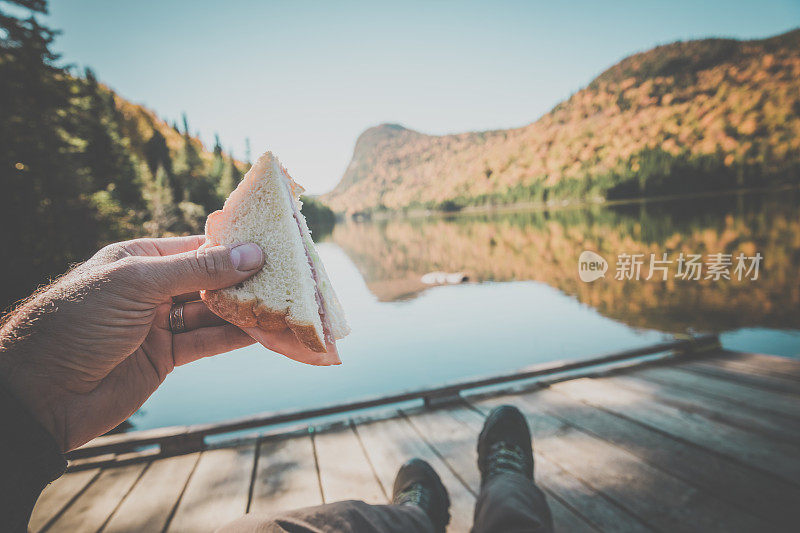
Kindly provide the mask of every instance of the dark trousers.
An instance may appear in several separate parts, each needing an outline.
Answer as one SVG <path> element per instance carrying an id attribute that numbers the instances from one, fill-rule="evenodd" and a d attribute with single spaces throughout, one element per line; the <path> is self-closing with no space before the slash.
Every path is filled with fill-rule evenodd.
<path id="1" fill-rule="evenodd" d="M 226 526 L 222 531 L 229 533 L 242 531 L 255 532 L 318 533 L 343 532 L 362 533 L 385 532 L 409 533 L 416 532 L 434 533 L 434 528 L 427 516 L 420 508 L 410 505 L 371 505 L 361 501 L 350 500 L 295 510 L 270 518 L 261 518 L 249 515 Z M 522 474 L 508 474 L 496 475 L 482 487 L 476 503 L 472 533 L 549 533 L 553 531 L 551 514 L 543 492 L 531 481 Z"/>
<path id="2" fill-rule="evenodd" d="M 544 494 L 531 480 L 521 474 L 505 473 L 489 479 L 482 487 L 476 503 L 472 533 L 551 533 L 553 529 L 551 513 Z"/>

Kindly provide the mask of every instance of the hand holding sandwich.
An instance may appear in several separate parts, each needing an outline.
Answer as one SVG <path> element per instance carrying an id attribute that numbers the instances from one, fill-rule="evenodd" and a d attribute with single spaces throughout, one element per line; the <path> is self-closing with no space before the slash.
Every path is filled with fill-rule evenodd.
<path id="1" fill-rule="evenodd" d="M 183 300 L 196 299 L 198 290 L 224 288 L 241 282 L 260 270 L 264 262 L 263 252 L 256 244 L 233 244 L 199 248 L 204 242 L 203 235 L 160 239 L 141 239 L 113 244 L 101 250 L 93 257 L 29 299 L 6 318 L 0 329 L 0 380 L 54 437 L 63 451 L 71 450 L 115 427 L 136 411 L 176 366 L 252 344 L 253 339 L 236 326 L 226 322 L 210 311 L 202 301 L 190 301 L 183 306 L 184 333 L 172 333 L 168 317 L 175 297 L 183 295 Z M 276 351 L 302 348 L 296 340 L 294 344 L 276 345 Z"/>
<path id="2" fill-rule="evenodd" d="M 0 384 L 9 389 L 54 437 L 62 451 L 71 450 L 110 430 L 132 415 L 150 396 L 176 366 L 252 344 L 256 340 L 268 348 L 303 363 L 315 365 L 340 364 L 335 342 L 351 331 L 315 248 L 298 200 L 301 189 L 269 151 L 260 157 L 225 203 L 224 209 L 209 215 L 205 235 L 159 239 L 139 239 L 110 245 L 51 285 L 33 295 L 0 323 Z M 273 260 L 265 264 L 265 252 Z"/>

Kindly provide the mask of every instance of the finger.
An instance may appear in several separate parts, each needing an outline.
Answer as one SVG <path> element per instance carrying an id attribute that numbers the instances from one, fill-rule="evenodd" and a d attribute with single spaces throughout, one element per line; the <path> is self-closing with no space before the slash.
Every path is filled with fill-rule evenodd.
<path id="1" fill-rule="evenodd" d="M 182 237 L 154 238 L 141 238 L 110 244 L 99 251 L 86 263 L 91 265 L 106 264 L 128 256 L 164 256 L 196 250 L 205 242 L 205 235 L 193 235 Z"/>
<path id="2" fill-rule="evenodd" d="M 177 303 L 181 303 L 194 301 L 202 299 L 201 298 L 199 290 L 187 293 L 181 294 L 173 297 L 173 302 Z"/>
<path id="3" fill-rule="evenodd" d="M 251 345 L 255 342 L 250 336 L 237 327 L 231 324 L 198 329 L 193 331 L 179 334 L 173 336 L 173 358 L 176 366 L 187 364 L 201 358 L 215 355 Z"/>
<path id="4" fill-rule="evenodd" d="M 183 304 L 184 308 L 183 313 L 184 323 L 186 331 L 191 331 L 203 328 L 228 324 L 228 322 L 221 318 L 210 310 L 203 301 L 195 301 Z"/>
<path id="5" fill-rule="evenodd" d="M 205 235 L 193 235 L 189 236 L 173 237 L 148 239 L 155 247 L 161 256 L 165 256 L 188 252 L 199 248 L 205 241 Z"/>
<path id="6" fill-rule="evenodd" d="M 327 344 L 328 352 L 324 353 L 314 352 L 297 339 L 293 332 L 289 328 L 279 332 L 268 332 L 258 328 L 243 328 L 247 333 L 267 348 L 299 362 L 312 365 L 319 366 L 340 365 L 341 361 L 338 355 L 335 344 Z"/>
<path id="7" fill-rule="evenodd" d="M 252 243 L 203 247 L 193 251 L 160 257 L 136 257 L 131 265 L 145 286 L 155 293 L 148 296 L 160 299 L 164 297 L 193 292 L 205 289 L 212 290 L 236 285 L 259 271 L 263 265 L 264 257 L 260 247 Z"/>

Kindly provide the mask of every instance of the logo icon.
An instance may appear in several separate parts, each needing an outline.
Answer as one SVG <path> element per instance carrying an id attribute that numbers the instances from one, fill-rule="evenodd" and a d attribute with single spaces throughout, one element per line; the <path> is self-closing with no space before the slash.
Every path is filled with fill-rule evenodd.
<path id="1" fill-rule="evenodd" d="M 584 282 L 591 282 L 604 277 L 608 269 L 608 262 L 601 256 L 595 252 L 586 250 L 581 253 L 578 260 L 578 271 L 580 279 Z"/>

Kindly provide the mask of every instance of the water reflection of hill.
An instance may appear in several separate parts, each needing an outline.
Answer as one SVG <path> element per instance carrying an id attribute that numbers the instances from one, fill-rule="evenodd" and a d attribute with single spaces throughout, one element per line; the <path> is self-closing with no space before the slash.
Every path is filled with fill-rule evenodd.
<path id="1" fill-rule="evenodd" d="M 800 261 L 799 193 L 793 190 L 765 195 L 744 195 L 686 201 L 626 205 L 621 207 L 433 219 L 400 220 L 336 225 L 332 238 L 355 261 L 371 291 L 384 302 L 413 297 L 427 287 L 420 282 L 420 276 L 431 271 L 464 271 L 475 281 L 535 280 L 545 282 L 609 317 L 633 326 L 678 332 L 690 327 L 705 330 L 722 330 L 750 326 L 800 329 L 800 285 L 797 280 Z M 665 281 L 618 281 L 612 278 L 618 253 L 668 253 L 674 258 L 680 252 L 702 254 L 759 252 L 765 257 L 758 281 L 688 281 L 672 279 Z M 577 276 L 577 257 L 586 249 L 596 251 L 608 259 L 611 267 L 605 279 L 583 284 Z"/>

